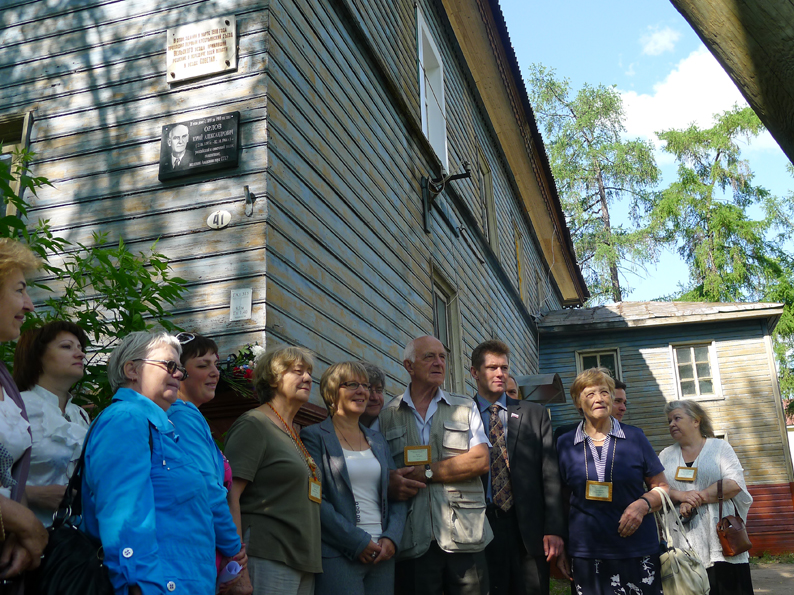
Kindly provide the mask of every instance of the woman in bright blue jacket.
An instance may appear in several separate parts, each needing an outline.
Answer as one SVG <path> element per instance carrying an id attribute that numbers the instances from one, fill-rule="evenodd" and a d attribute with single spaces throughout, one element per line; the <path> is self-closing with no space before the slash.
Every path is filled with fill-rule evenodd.
<path id="1" fill-rule="evenodd" d="M 112 404 L 96 421 L 87 442 L 83 486 L 83 530 L 101 540 L 110 577 L 117 595 L 191 594 L 212 595 L 215 591 L 215 547 L 228 557 L 240 552 L 241 544 L 235 531 L 216 533 L 214 519 L 219 503 L 189 455 L 179 443 L 177 432 L 165 413 L 176 399 L 185 371 L 179 364 L 180 344 L 170 335 L 141 332 L 128 335 L 112 354 L 108 363 L 108 375 L 112 388 L 116 389 Z"/>

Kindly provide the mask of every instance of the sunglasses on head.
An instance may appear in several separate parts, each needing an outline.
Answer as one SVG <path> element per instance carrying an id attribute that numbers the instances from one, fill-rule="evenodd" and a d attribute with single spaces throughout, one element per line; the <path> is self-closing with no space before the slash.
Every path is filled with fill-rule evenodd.
<path id="1" fill-rule="evenodd" d="M 190 342 L 196 338 L 195 334 L 187 332 L 181 332 L 174 336 L 178 342 L 182 345 L 184 345 Z"/>

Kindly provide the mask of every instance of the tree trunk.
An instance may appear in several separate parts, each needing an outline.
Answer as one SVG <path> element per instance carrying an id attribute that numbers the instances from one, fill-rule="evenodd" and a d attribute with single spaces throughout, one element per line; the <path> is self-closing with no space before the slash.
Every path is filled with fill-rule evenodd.
<path id="1" fill-rule="evenodd" d="M 612 242 L 610 218 L 608 204 L 601 171 L 597 171 L 597 179 L 601 211 L 601 217 L 606 234 L 606 244 L 612 247 Z M 622 302 L 622 294 L 619 279 L 616 258 L 610 258 L 608 263 L 612 288 L 612 296 L 614 302 Z"/>

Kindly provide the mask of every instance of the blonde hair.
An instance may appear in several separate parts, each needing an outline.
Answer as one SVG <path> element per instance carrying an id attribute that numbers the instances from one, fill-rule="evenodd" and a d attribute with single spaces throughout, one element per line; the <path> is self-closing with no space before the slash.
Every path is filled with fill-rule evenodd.
<path id="1" fill-rule="evenodd" d="M 26 276 L 40 268 L 41 264 L 40 259 L 33 253 L 29 247 L 19 241 L 8 238 L 0 238 L 0 284 L 1 286 L 14 271 L 21 271 L 24 276 Z"/>
<path id="2" fill-rule="evenodd" d="M 320 382 L 320 389 L 321 395 L 328 409 L 331 416 L 335 415 L 337 409 L 339 397 L 339 389 L 342 383 L 350 381 L 355 378 L 359 378 L 364 380 L 369 384 L 369 376 L 365 367 L 361 363 L 350 361 L 347 361 L 334 364 L 327 369 L 322 376 Z"/>
<path id="3" fill-rule="evenodd" d="M 702 436 L 706 438 L 715 438 L 712 421 L 710 417 L 700 404 L 696 402 L 688 400 L 683 400 L 679 401 L 673 401 L 666 404 L 664 411 L 666 416 L 674 410 L 681 409 L 692 419 L 699 422 L 699 429 Z"/>
<path id="4" fill-rule="evenodd" d="M 310 374 L 313 369 L 313 360 L 312 353 L 306 348 L 294 346 L 282 346 L 270 350 L 256 360 L 253 375 L 253 385 L 260 404 L 264 404 L 272 400 L 275 396 L 277 387 L 286 371 L 297 363 L 305 364 Z"/>
<path id="5" fill-rule="evenodd" d="M 609 391 L 611 399 L 614 399 L 615 383 L 607 369 L 602 367 L 588 369 L 580 373 L 576 378 L 570 389 L 570 393 L 575 407 L 581 412 L 579 401 L 582 391 L 589 386 L 597 386 L 601 385 L 606 386 Z"/>

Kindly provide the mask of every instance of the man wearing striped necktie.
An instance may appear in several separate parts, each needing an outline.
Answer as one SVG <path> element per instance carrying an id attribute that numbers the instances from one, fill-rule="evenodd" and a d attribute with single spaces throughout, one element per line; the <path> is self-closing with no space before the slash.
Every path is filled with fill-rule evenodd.
<path id="1" fill-rule="evenodd" d="M 490 595 L 549 595 L 549 562 L 562 552 L 565 529 L 559 473 L 549 416 L 544 407 L 536 403 L 514 400 L 505 394 L 509 368 L 509 347 L 501 341 L 489 340 L 476 347 L 472 354 L 471 373 L 479 388 L 476 399 L 491 445 L 489 474 L 482 476 L 486 495 L 487 513 L 495 538 L 485 549 L 490 581 Z"/>

